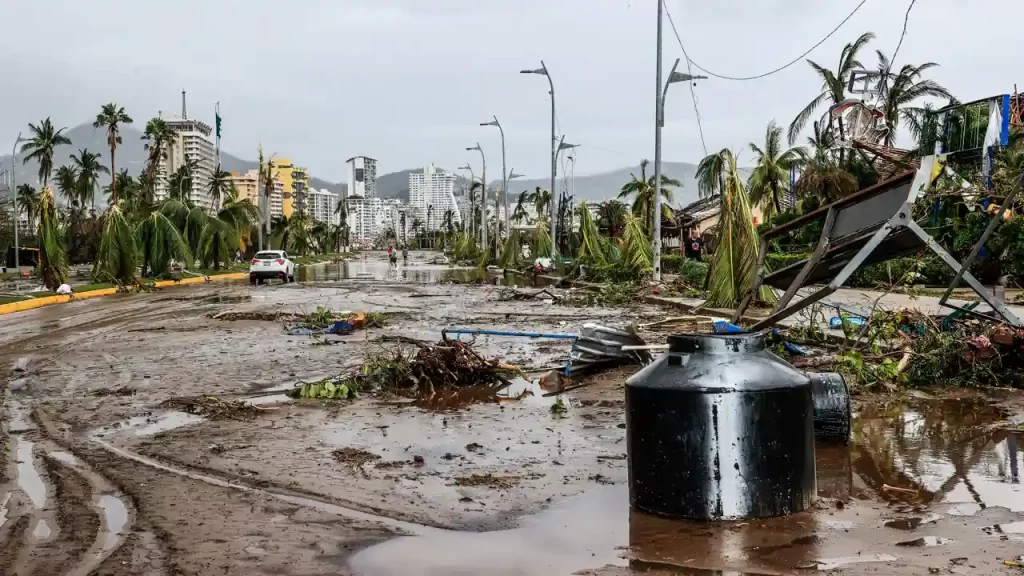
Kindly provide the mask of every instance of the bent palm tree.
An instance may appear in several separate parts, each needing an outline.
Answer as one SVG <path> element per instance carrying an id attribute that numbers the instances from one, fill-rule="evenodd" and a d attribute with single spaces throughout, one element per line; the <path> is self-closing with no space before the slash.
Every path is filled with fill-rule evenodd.
<path id="1" fill-rule="evenodd" d="M 100 154 L 90 152 L 86 149 L 80 149 L 78 156 L 69 155 L 78 173 L 78 190 L 81 207 L 91 204 L 94 212 L 96 207 L 95 194 L 100 173 L 108 173 L 109 169 L 100 163 Z"/>
<path id="2" fill-rule="evenodd" d="M 707 156 L 700 161 L 695 174 L 698 184 L 698 190 L 700 198 L 708 198 L 720 194 L 724 187 L 727 168 L 734 160 L 732 151 L 726 148 L 718 152 Z"/>
<path id="3" fill-rule="evenodd" d="M 117 146 L 123 142 L 120 133 L 120 126 L 133 123 L 132 118 L 126 114 L 125 109 L 111 102 L 102 106 L 101 112 L 97 116 L 93 124 L 94 128 L 106 127 L 107 143 L 111 153 L 109 173 L 112 177 L 110 188 L 113 203 L 116 203 L 117 188 L 116 153 Z"/>
<path id="4" fill-rule="evenodd" d="M 218 170 L 212 175 L 208 189 L 212 202 L 214 206 L 219 206 L 228 195 L 233 185 L 231 172 L 222 171 L 218 165 Z"/>
<path id="5" fill-rule="evenodd" d="M 801 157 L 799 148 L 782 149 L 782 129 L 772 120 L 766 130 L 763 148 L 753 143 L 748 144 L 756 156 L 756 163 L 748 181 L 750 201 L 752 205 L 761 206 L 766 221 L 770 220 L 772 213 L 782 212 L 781 195 L 789 190 L 790 173 L 793 167 L 799 163 Z"/>
<path id="6" fill-rule="evenodd" d="M 551 202 L 551 194 L 549 190 L 543 190 L 538 186 L 530 196 L 530 198 L 534 204 L 538 219 L 548 214 L 548 209 Z"/>
<path id="7" fill-rule="evenodd" d="M 53 193 L 48 188 L 44 188 L 39 198 L 39 220 L 38 237 L 40 254 L 39 269 L 39 275 L 47 289 L 53 290 L 66 282 L 68 273 L 67 257 L 64 246 L 64 240 L 60 231 L 60 225 Z"/>
<path id="8" fill-rule="evenodd" d="M 168 216 L 160 210 L 151 210 L 147 216 L 137 225 L 135 230 L 138 244 L 138 252 L 142 258 L 141 269 L 144 275 L 149 269 L 149 274 L 154 275 L 161 274 L 167 270 L 172 259 L 188 263 L 194 261 L 191 251 L 180 230 Z"/>
<path id="9" fill-rule="evenodd" d="M 873 33 L 869 32 L 863 34 L 853 42 L 845 45 L 841 53 L 838 67 L 835 71 L 829 70 L 810 60 L 806 60 L 822 81 L 822 91 L 798 114 L 789 127 L 788 132 L 788 141 L 791 146 L 796 142 L 801 132 L 815 112 L 823 104 L 830 101 L 833 106 L 840 103 L 846 99 L 846 88 L 852 71 L 863 66 L 858 59 L 858 54 L 874 37 Z M 844 128 L 841 118 L 839 122 L 840 135 L 844 136 Z"/>
<path id="10" fill-rule="evenodd" d="M 735 307 L 746 292 L 751 289 L 755 280 L 759 246 L 756 228 L 752 220 L 750 204 L 742 177 L 737 169 L 734 155 L 730 154 L 726 159 L 721 196 L 721 209 L 718 222 L 718 245 L 711 259 L 709 271 L 709 288 L 707 302 L 709 306 Z M 759 300 L 772 301 L 773 296 L 769 288 L 762 286 Z"/>
<path id="11" fill-rule="evenodd" d="M 62 134 L 67 128 L 55 129 L 49 117 L 37 126 L 30 123 L 29 126 L 32 136 L 26 143 L 22 145 L 21 152 L 26 154 L 23 158 L 23 165 L 32 159 L 39 163 L 38 175 L 40 184 L 44 190 L 47 186 L 53 167 L 53 158 L 56 147 L 62 145 L 71 145 L 71 140 Z"/>

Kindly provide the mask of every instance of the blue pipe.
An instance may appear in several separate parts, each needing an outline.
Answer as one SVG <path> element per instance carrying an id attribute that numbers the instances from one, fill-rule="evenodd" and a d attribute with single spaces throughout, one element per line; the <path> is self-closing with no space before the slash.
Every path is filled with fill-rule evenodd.
<path id="1" fill-rule="evenodd" d="M 484 335 L 507 336 L 538 338 L 561 339 L 575 339 L 579 336 L 575 334 L 562 334 L 519 332 L 503 331 L 480 329 L 455 328 L 451 329 L 442 329 L 442 335 L 453 334 L 460 335 L 464 334 L 469 335 Z"/>

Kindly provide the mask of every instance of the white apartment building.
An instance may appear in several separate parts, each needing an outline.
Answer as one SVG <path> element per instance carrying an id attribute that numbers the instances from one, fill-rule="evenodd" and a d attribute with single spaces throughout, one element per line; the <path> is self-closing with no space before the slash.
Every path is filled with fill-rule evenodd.
<path id="1" fill-rule="evenodd" d="M 350 196 L 345 200 L 347 209 L 350 238 L 355 242 L 371 242 L 379 235 L 387 229 L 392 229 L 399 235 L 401 201 L 396 199 L 384 199 L 375 197 L 367 198 L 359 196 L 355 197 Z"/>
<path id="2" fill-rule="evenodd" d="M 377 174 L 377 160 L 363 156 L 357 156 L 350 158 L 346 161 L 349 165 L 349 172 L 347 196 L 357 196 L 365 198 L 375 198 L 377 194 L 376 178 Z"/>
<path id="3" fill-rule="evenodd" d="M 283 216 L 284 184 L 280 179 L 275 177 L 273 181 L 273 189 L 269 197 L 269 217 L 272 219 Z"/>
<path id="4" fill-rule="evenodd" d="M 423 221 L 425 231 L 441 229 L 444 219 L 445 212 L 452 209 L 453 213 L 452 223 L 456 224 L 461 222 L 461 211 L 454 194 L 456 175 L 452 173 L 436 168 L 433 164 L 429 164 L 422 173 L 411 173 L 409 177 L 410 205 L 416 212 L 416 216 Z"/>
<path id="5" fill-rule="evenodd" d="M 166 198 L 170 190 L 169 181 L 172 174 L 185 164 L 186 158 L 197 162 L 196 172 L 192 175 L 191 200 L 194 204 L 209 210 L 217 209 L 209 193 L 209 186 L 217 165 L 216 150 L 211 126 L 203 122 L 191 119 L 172 118 L 165 120 L 167 127 L 175 132 L 166 155 L 158 163 L 156 172 L 155 197 L 158 200 Z"/>
<path id="6" fill-rule="evenodd" d="M 322 222 L 333 225 L 339 222 L 339 216 L 335 214 L 340 198 L 338 194 L 333 193 L 326 189 L 318 190 L 314 188 L 310 188 L 305 194 L 305 201 L 306 209 L 313 220 Z"/>

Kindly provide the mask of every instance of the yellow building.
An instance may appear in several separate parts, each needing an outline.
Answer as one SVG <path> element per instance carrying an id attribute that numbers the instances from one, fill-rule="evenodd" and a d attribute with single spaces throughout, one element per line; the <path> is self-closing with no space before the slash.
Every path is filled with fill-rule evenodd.
<path id="1" fill-rule="evenodd" d="M 287 217 L 291 217 L 296 207 L 296 200 L 303 197 L 309 189 L 309 174 L 307 169 L 295 166 L 288 158 L 280 158 L 273 161 L 274 165 L 273 174 L 281 182 L 283 191 L 283 214 Z"/>
<path id="2" fill-rule="evenodd" d="M 234 171 L 231 172 L 230 180 L 238 192 L 238 199 L 248 199 L 254 204 L 258 204 L 259 193 L 258 192 L 259 179 L 258 170 L 253 169 L 244 174 Z"/>

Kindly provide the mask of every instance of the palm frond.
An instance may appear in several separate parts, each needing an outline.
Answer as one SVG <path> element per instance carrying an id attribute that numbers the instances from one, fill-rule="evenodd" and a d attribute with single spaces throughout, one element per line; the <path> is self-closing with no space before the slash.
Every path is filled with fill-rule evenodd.
<path id="1" fill-rule="evenodd" d="M 93 276 L 95 280 L 103 282 L 113 282 L 123 285 L 134 284 L 136 277 L 137 260 L 138 248 L 136 242 L 135 232 L 121 208 L 115 204 L 105 214 L 102 235 L 93 271 Z"/>

